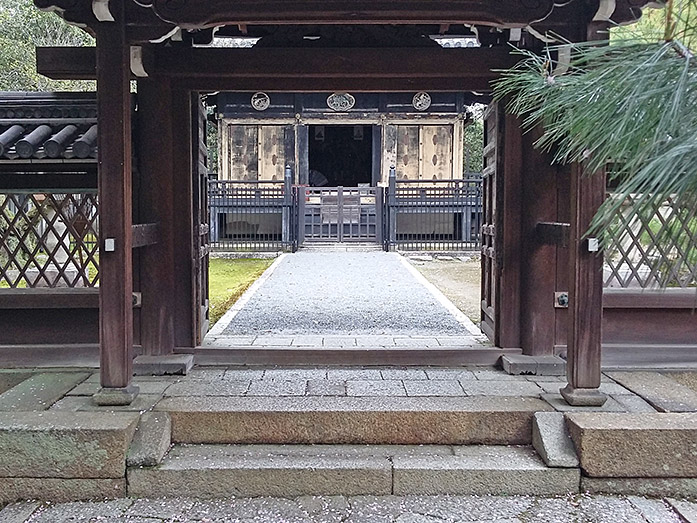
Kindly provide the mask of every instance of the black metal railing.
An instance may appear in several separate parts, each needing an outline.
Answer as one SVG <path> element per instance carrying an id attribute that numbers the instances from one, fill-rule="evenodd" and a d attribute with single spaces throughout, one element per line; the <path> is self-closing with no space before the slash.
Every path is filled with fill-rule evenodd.
<path id="1" fill-rule="evenodd" d="M 284 182 L 209 180 L 210 242 L 210 249 L 214 251 L 269 251 L 290 250 L 294 248 L 295 237 L 293 223 L 294 202 L 290 174 L 288 173 Z"/>
<path id="2" fill-rule="evenodd" d="M 388 231 L 386 236 L 388 248 L 403 250 L 459 251 L 477 249 L 479 245 L 479 234 L 482 217 L 482 176 L 473 173 L 460 180 L 397 180 L 393 169 L 390 174 L 386 200 Z"/>
<path id="3" fill-rule="evenodd" d="M 478 249 L 482 207 L 482 184 L 480 175 L 472 174 L 461 180 L 397 180 L 393 168 L 388 187 L 348 188 L 318 188 L 292 185 L 292 171 L 288 168 L 283 182 L 209 180 L 210 244 L 212 251 L 261 251 L 296 250 L 299 244 L 311 240 L 334 241 L 373 241 L 382 245 L 384 249 L 447 251 L 473 250 Z"/>

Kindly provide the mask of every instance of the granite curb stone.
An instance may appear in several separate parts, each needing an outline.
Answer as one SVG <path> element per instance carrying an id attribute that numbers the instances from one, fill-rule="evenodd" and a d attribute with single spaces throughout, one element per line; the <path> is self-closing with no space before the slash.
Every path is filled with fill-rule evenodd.
<path id="1" fill-rule="evenodd" d="M 171 446 L 171 420 L 168 414 L 164 412 L 147 412 L 142 415 L 128 451 L 126 463 L 128 467 L 152 467 L 159 464 Z"/>
<path id="2" fill-rule="evenodd" d="M 563 495 L 579 492 L 580 469 L 547 468 L 531 448 L 501 447 L 484 446 L 482 447 L 455 447 L 456 456 L 420 456 L 404 457 L 398 456 L 393 458 L 394 474 L 394 495 L 484 495 L 488 494 L 511 495 Z"/>
<path id="3" fill-rule="evenodd" d="M 187 460 L 185 455 L 180 455 L 178 460 L 165 460 L 159 467 L 128 469 L 129 496 L 158 497 L 175 496 L 185 491 L 189 496 L 204 498 L 235 496 L 272 496 L 289 497 L 305 495 L 359 495 L 364 494 L 387 495 L 392 493 L 392 474 L 390 461 L 383 457 L 350 457 L 314 456 L 310 457 L 294 456 L 236 456 L 232 459 L 208 460 L 202 461 L 196 458 Z"/>
<path id="4" fill-rule="evenodd" d="M 654 498 L 661 497 L 673 497 L 697 499 L 697 478 L 606 478 L 581 476 L 581 491 L 591 494 L 624 495 L 630 495 L 645 496 Z"/>
<path id="5" fill-rule="evenodd" d="M 548 467 L 572 468 L 579 467 L 579 461 L 572 441 L 568 433 L 564 414 L 556 412 L 538 412 L 534 414 L 532 444 Z"/>

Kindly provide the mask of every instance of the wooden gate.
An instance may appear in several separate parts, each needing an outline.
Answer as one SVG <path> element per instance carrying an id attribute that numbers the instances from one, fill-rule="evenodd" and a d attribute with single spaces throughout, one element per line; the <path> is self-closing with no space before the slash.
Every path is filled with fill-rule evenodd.
<path id="1" fill-rule="evenodd" d="M 496 176 L 497 170 L 497 140 L 500 125 L 496 103 L 492 103 L 487 109 L 484 116 L 484 147 L 483 151 L 484 167 L 482 172 L 483 194 L 483 206 L 481 236 L 481 258 L 482 266 L 481 289 L 481 310 L 482 316 L 481 329 L 496 344 L 497 307 L 499 288 L 497 252 L 496 248 L 497 226 L 500 221 L 496 211 L 500 208 L 499 192 L 497 182 L 500 178 Z"/>
<path id="2" fill-rule="evenodd" d="M 209 230 L 207 149 L 206 142 L 206 109 L 198 95 L 194 95 L 192 102 L 192 145 L 193 221 L 192 254 L 193 308 L 192 306 L 194 332 L 196 344 L 200 344 L 208 330 L 209 324 L 208 274 Z"/>
<path id="3" fill-rule="evenodd" d="M 486 109 L 484 117 L 484 138 L 483 201 L 481 239 L 482 267 L 481 292 L 482 330 L 496 346 L 504 348 L 520 347 L 520 260 L 521 244 L 522 154 L 520 122 L 514 116 L 506 114 L 503 102 L 494 102 Z"/>
<path id="4" fill-rule="evenodd" d="M 299 208 L 299 243 L 306 241 L 345 242 L 382 242 L 382 224 L 383 190 L 378 187 L 355 188 L 335 187 L 300 187 L 298 192 Z"/>

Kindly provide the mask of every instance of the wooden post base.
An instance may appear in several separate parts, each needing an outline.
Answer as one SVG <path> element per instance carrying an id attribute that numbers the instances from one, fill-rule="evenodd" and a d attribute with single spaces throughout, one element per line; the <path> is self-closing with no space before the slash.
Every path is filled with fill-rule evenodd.
<path id="1" fill-rule="evenodd" d="M 569 405 L 576 406 L 601 406 L 607 401 L 607 396 L 599 391 L 597 388 L 575 388 L 568 383 L 567 386 L 561 389 L 560 392 L 562 396 Z"/>
<path id="2" fill-rule="evenodd" d="M 139 387 L 132 384 L 123 388 L 112 388 L 102 387 L 97 393 L 93 395 L 93 399 L 94 403 L 100 406 L 119 406 L 130 405 L 135 399 L 139 392 Z"/>

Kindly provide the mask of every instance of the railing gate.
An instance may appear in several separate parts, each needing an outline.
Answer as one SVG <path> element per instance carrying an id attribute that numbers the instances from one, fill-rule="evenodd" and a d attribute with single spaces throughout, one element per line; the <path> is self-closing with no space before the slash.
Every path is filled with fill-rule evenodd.
<path id="1" fill-rule="evenodd" d="M 382 242 L 382 225 L 383 189 L 378 187 L 353 188 L 339 187 L 299 187 L 299 243 L 316 241 L 333 242 Z"/>

